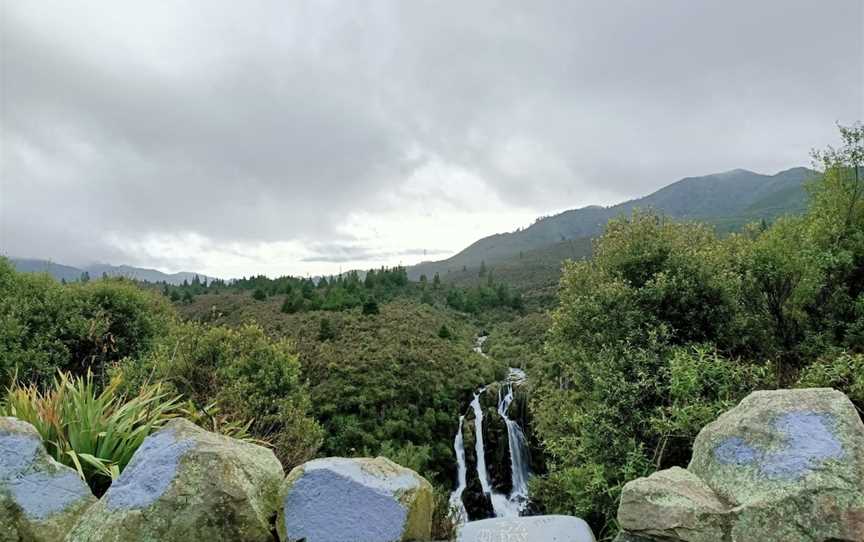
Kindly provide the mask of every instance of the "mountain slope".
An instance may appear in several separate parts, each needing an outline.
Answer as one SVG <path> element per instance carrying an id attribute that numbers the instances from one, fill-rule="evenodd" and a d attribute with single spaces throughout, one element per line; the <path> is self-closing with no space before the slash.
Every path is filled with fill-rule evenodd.
<path id="1" fill-rule="evenodd" d="M 110 277 L 124 277 L 136 280 L 151 282 L 166 282 L 170 284 L 181 284 L 184 280 L 191 281 L 197 275 L 201 280 L 213 278 L 190 272 L 181 272 L 170 274 L 161 272 L 157 270 L 124 265 L 116 266 L 105 264 L 93 264 L 81 268 L 60 264 L 46 260 L 21 258 L 8 258 L 18 272 L 47 273 L 58 280 L 77 281 L 85 271 L 93 278 L 99 278 L 104 274 Z"/>
<path id="2" fill-rule="evenodd" d="M 644 197 L 609 207 L 592 206 L 563 212 L 557 215 L 540 219 L 529 227 L 515 232 L 496 234 L 479 240 L 449 259 L 435 262 L 424 262 L 409 268 L 409 277 L 416 278 L 423 274 L 430 276 L 435 274 L 458 273 L 467 268 L 477 268 L 483 261 L 488 265 L 506 261 L 528 251 L 536 251 L 563 241 L 589 238 L 598 235 L 610 219 L 629 214 L 635 209 L 654 209 L 674 218 L 703 221 L 716 224 L 723 230 L 737 229 L 748 222 L 764 219 L 770 220 L 784 214 L 801 212 L 806 205 L 805 182 L 816 173 L 806 168 L 798 167 L 768 176 L 741 169 L 706 176 L 685 178 Z"/>

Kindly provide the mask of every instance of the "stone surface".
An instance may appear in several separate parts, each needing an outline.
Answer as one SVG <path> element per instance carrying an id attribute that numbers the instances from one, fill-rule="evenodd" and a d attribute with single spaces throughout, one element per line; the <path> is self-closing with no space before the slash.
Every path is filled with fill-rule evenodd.
<path id="1" fill-rule="evenodd" d="M 726 521 L 726 507 L 707 484 L 691 472 L 675 466 L 675 468 L 657 472 L 646 478 L 642 478 L 629 482 L 623 490 L 618 516 L 619 522 L 630 530 L 648 535 L 668 536 L 673 535 L 678 539 L 696 542 L 713 542 L 722 540 Z"/>
<path id="2" fill-rule="evenodd" d="M 457 542 L 596 542 L 592 532 L 585 521 L 576 517 L 551 515 L 510 518 L 496 518 L 467 523 L 460 527 L 457 538 Z"/>
<path id="3" fill-rule="evenodd" d="M 734 542 L 809 542 L 864 540 L 864 427 L 853 404 L 842 393 L 829 389 L 756 391 L 702 430 L 694 443 L 693 457 L 687 470 L 671 469 L 628 483 L 624 489 L 618 515 L 621 526 L 631 533 L 653 537 L 692 542 L 727 540 Z"/>
<path id="4" fill-rule="evenodd" d="M 90 508 L 67 538 L 67 542 L 119 542 L 129 540 L 145 542 L 213 542 L 217 540 L 258 541 L 272 542 L 272 522 L 279 504 L 278 493 L 283 474 L 282 467 L 270 449 L 208 432 L 183 419 L 175 419 L 147 438 L 135 454 L 127 467 L 98 503 Z"/>
<path id="5" fill-rule="evenodd" d="M 284 541 L 327 542 L 389 542 L 430 539 L 433 507 L 433 491 L 430 483 L 413 471 L 400 466 L 383 457 L 373 458 L 327 458 L 310 461 L 292 470 L 283 484 L 278 522 L 280 539 Z"/>
<path id="6" fill-rule="evenodd" d="M 74 470 L 57 462 L 47 454 L 40 436 L 31 424 L 10 417 L 0 417 L 0 541 L 12 541 L 53 542 L 61 539 L 75 523 L 86 508 L 96 501 L 90 490 Z"/>

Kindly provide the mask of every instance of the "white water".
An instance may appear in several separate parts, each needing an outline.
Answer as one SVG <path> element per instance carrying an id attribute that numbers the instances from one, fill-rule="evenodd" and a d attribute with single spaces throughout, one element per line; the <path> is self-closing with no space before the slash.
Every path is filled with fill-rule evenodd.
<path id="1" fill-rule="evenodd" d="M 512 490 L 507 500 L 505 517 L 512 516 L 517 516 L 521 514 L 528 502 L 528 480 L 530 476 L 530 461 L 527 442 L 523 431 L 516 421 L 510 419 L 507 412 L 513 400 L 513 383 L 521 383 L 525 378 L 524 372 L 511 368 L 505 393 L 502 399 L 500 388 L 499 392 L 498 413 L 505 422 L 508 433 L 508 442 L 511 461 Z"/>
<path id="2" fill-rule="evenodd" d="M 458 486 L 450 496 L 450 505 L 451 509 L 455 509 L 457 514 L 456 521 L 463 524 L 467 519 L 467 513 L 461 497 L 467 485 L 467 466 L 464 445 L 463 432 L 462 428 L 464 420 L 464 416 L 460 416 L 459 421 L 459 427 L 454 442 L 454 450 L 456 451 L 457 461 Z"/>
<path id="3" fill-rule="evenodd" d="M 523 370 L 511 368 L 506 383 L 506 393 L 502 396 L 500 387 L 498 398 L 498 413 L 505 422 L 507 428 L 509 452 L 511 460 L 512 490 L 509 496 L 493 491 L 489 482 L 485 459 L 485 450 L 482 427 L 483 417 L 480 397 L 486 390 L 485 386 L 475 394 L 470 406 L 474 414 L 475 451 L 477 459 L 477 474 L 483 492 L 490 496 L 495 517 L 517 517 L 524 511 L 528 500 L 528 480 L 530 476 L 530 462 L 527 443 L 523 431 L 516 421 L 509 419 L 507 412 L 513 400 L 513 385 L 521 384 L 527 378 Z M 457 458 L 458 486 L 451 495 L 450 500 L 451 508 L 455 508 L 458 515 L 456 519 L 460 523 L 467 521 L 467 513 L 461 498 L 467 484 L 467 468 L 462 430 L 464 416 L 460 416 L 458 430 L 453 443 Z M 482 345 L 486 337 L 478 337 L 474 351 L 482 354 Z"/>
<path id="4" fill-rule="evenodd" d="M 488 477 L 485 460 L 485 451 L 482 427 L 482 422 L 483 418 L 482 407 L 480 404 L 480 396 L 487 390 L 484 388 L 474 395 L 474 398 L 470 406 L 473 410 L 474 415 L 475 433 L 475 448 L 477 467 L 477 472 L 481 487 L 484 494 L 491 494 L 492 492 Z"/>

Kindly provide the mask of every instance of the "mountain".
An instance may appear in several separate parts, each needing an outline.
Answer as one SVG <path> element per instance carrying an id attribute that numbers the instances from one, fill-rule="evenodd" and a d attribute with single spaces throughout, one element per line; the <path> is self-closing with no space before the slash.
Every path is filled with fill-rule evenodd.
<path id="1" fill-rule="evenodd" d="M 75 281 L 80 279 L 82 273 L 87 272 L 91 278 L 98 278 L 104 275 L 112 277 L 124 277 L 140 281 L 155 282 L 166 282 L 170 284 L 182 284 L 184 280 L 191 282 L 196 275 L 202 280 L 212 280 L 212 278 L 201 274 L 190 272 L 181 272 L 170 274 L 164 273 L 153 269 L 141 268 L 125 265 L 94 264 L 83 267 L 76 267 L 60 264 L 46 260 L 19 258 L 8 258 L 14 267 L 20 272 L 47 273 L 58 280 Z"/>
<path id="2" fill-rule="evenodd" d="M 667 186 L 647 196 L 609 207 L 593 206 L 571 210 L 552 216 L 539 219 L 529 227 L 514 232 L 497 234 L 482 238 L 452 257 L 442 261 L 424 262 L 409 268 L 409 275 L 413 280 L 424 274 L 431 277 L 434 273 L 458 275 L 478 266 L 483 262 L 487 265 L 507 262 L 511 267 L 515 258 L 530 251 L 535 258 L 546 248 L 566 241 L 579 240 L 580 256 L 587 255 L 584 239 L 598 236 L 610 219 L 629 214 L 635 209 L 654 209 L 676 219 L 703 221 L 714 224 L 722 231 L 732 231 L 749 222 L 765 219 L 771 220 L 785 214 L 799 213 L 805 209 L 807 196 L 804 184 L 817 173 L 801 166 L 770 175 L 765 175 L 742 169 L 699 177 L 688 177 Z M 567 245 L 550 249 L 552 253 L 567 252 Z"/>
<path id="3" fill-rule="evenodd" d="M 83 269 L 56 263 L 47 260 L 16 258 L 8 258 L 17 271 L 31 273 L 48 273 L 57 280 L 74 281 L 80 279 Z"/>

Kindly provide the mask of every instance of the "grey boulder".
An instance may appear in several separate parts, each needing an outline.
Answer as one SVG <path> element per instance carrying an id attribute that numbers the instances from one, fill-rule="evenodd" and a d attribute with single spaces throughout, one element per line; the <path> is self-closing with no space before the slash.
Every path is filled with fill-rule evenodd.
<path id="1" fill-rule="evenodd" d="M 570 516 L 554 515 L 510 518 L 495 518 L 466 523 L 459 528 L 457 542 L 595 542 L 595 538 L 588 524 L 582 519 Z"/>
<path id="2" fill-rule="evenodd" d="M 278 492 L 283 474 L 282 468 L 272 451 L 266 448 L 206 431 L 183 419 L 174 419 L 156 432 L 147 437 L 126 468 L 98 503 L 90 508 L 67 538 L 67 542 L 118 542 L 132 540 L 144 542 L 211 542 L 225 540 L 249 542 L 272 542 L 271 523 L 278 506 Z"/>
<path id="3" fill-rule="evenodd" d="M 864 541 L 864 426 L 853 404 L 843 393 L 829 389 L 800 389 L 753 392 L 737 406 L 703 428 L 695 440 L 692 459 L 687 469 L 671 469 L 629 482 L 624 488 L 618 513 L 619 524 L 629 533 L 656 539 L 693 542 L 724 540 L 732 542 L 791 542 Z"/>
<path id="4" fill-rule="evenodd" d="M 61 539 L 77 521 L 81 514 L 96 500 L 89 488 L 74 470 L 59 463 L 49 456 L 37 431 L 32 425 L 12 417 L 0 417 L 0 541 L 54 542 Z"/>
<path id="5" fill-rule="evenodd" d="M 429 482 L 412 470 L 400 466 L 384 457 L 373 458 L 327 458 L 310 461 L 293 469 L 284 482 L 281 493 L 282 504 L 277 525 L 281 541 L 328 542 L 393 542 L 430 539 L 433 508 L 433 490 Z"/>

